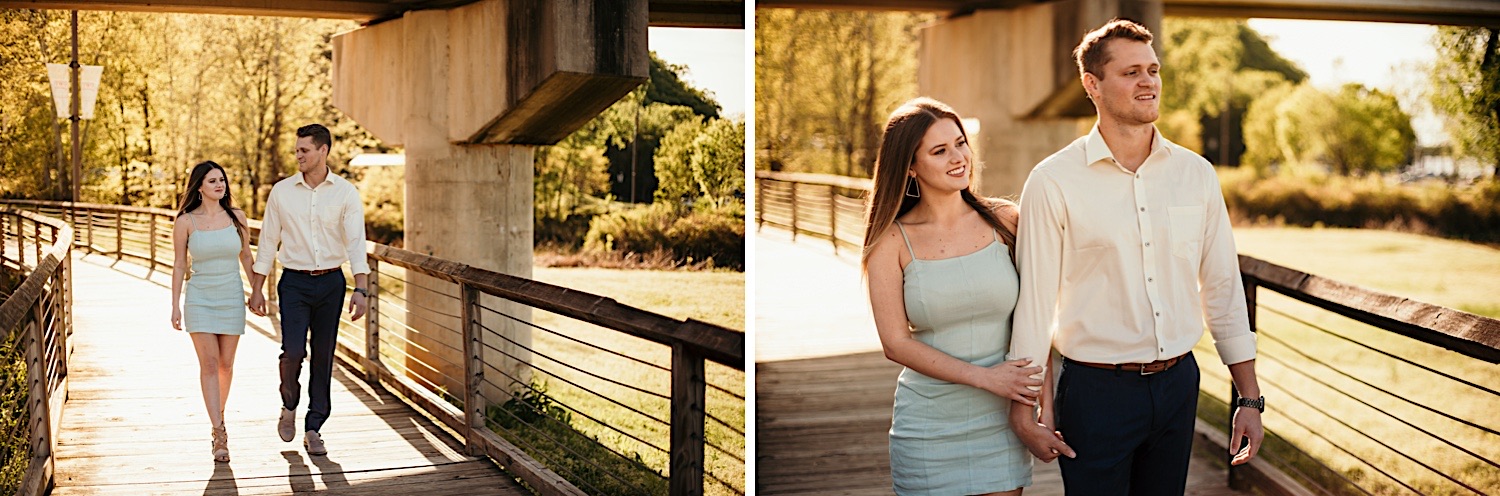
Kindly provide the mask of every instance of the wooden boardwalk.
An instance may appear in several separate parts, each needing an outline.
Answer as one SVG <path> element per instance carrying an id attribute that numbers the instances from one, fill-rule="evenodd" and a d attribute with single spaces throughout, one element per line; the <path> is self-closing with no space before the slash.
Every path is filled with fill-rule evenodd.
<path id="1" fill-rule="evenodd" d="M 887 441 L 896 379 L 902 367 L 884 358 L 869 321 L 867 304 L 858 304 L 862 297 L 848 293 L 860 290 L 857 258 L 834 257 L 827 242 L 810 238 L 792 245 L 783 231 L 766 229 L 756 239 L 756 435 L 756 490 L 761 495 L 892 495 Z M 1226 488 L 1226 471 L 1216 459 L 1218 448 L 1196 441 L 1186 494 L 1201 496 L 1245 495 Z M 1058 464 L 1035 463 L 1034 484 L 1023 492 L 1027 496 L 1063 495 Z"/>
<path id="2" fill-rule="evenodd" d="M 321 431 L 331 453 L 325 457 L 304 454 L 300 433 L 292 443 L 283 443 L 274 431 L 279 407 L 276 331 L 268 320 L 250 315 L 250 327 L 240 342 L 235 367 L 236 375 L 226 413 L 232 463 L 216 464 L 210 454 L 210 430 L 198 384 L 197 363 L 188 336 L 170 327 L 170 274 L 148 274 L 146 268 L 94 255 L 74 258 L 75 329 L 70 367 L 70 392 L 61 424 L 54 495 L 131 494 L 186 494 L 225 495 L 326 493 L 333 494 L 404 494 L 524 495 L 531 494 L 487 459 L 463 455 L 461 445 L 430 421 L 387 393 L 375 391 L 337 365 L 332 390 L 333 415 Z M 306 409 L 305 392 L 297 420 L 300 431 Z M 301 383 L 307 385 L 305 366 Z"/>

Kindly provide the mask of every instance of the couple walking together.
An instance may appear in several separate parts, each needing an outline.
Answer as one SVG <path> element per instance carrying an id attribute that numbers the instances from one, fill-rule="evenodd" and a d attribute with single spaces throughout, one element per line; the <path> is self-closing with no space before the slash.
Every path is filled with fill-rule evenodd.
<path id="1" fill-rule="evenodd" d="M 258 257 L 252 260 L 246 215 L 234 206 L 223 167 L 209 160 L 193 167 L 186 192 L 181 200 L 173 232 L 172 327 L 189 332 L 200 366 L 200 383 L 212 431 L 212 455 L 217 462 L 229 462 L 228 437 L 223 417 L 230 388 L 236 349 L 246 323 L 245 309 L 263 317 L 267 312 L 262 286 L 279 258 L 284 270 L 277 284 L 281 330 L 280 389 L 282 404 L 277 429 L 281 440 L 289 442 L 296 438 L 295 417 L 301 394 L 299 379 L 304 358 L 310 357 L 308 408 L 304 424 L 304 446 L 309 455 L 327 455 L 319 430 L 329 417 L 332 362 L 346 282 L 340 265 L 348 261 L 356 283 L 348 304 L 352 320 L 359 320 L 368 309 L 365 289 L 369 270 L 366 258 L 363 206 L 355 186 L 330 172 L 326 162 L 332 139 L 326 126 L 312 124 L 298 129 L 295 151 L 299 172 L 277 183 L 269 194 L 258 245 Z M 252 293 L 247 303 L 236 263 L 251 280 Z M 191 270 L 183 299 L 184 276 Z"/>
<path id="2" fill-rule="evenodd" d="M 922 97 L 897 109 L 886 124 L 875 170 L 862 260 L 875 322 L 887 358 L 906 366 L 898 378 L 890 436 L 891 471 L 896 492 L 903 495 L 1018 494 L 1031 483 L 1032 456 L 1047 462 L 1058 458 L 1068 495 L 1181 495 L 1185 488 L 1198 394 L 1199 370 L 1191 352 L 1207 324 L 1219 355 L 1242 395 L 1230 435 L 1234 465 L 1253 459 L 1263 438 L 1260 418 L 1264 405 L 1254 373 L 1256 343 L 1248 319 L 1229 220 L 1213 167 L 1202 157 L 1163 138 L 1155 128 L 1161 84 L 1150 31 L 1135 22 L 1117 19 L 1086 35 L 1074 52 L 1082 83 L 1099 117 L 1093 130 L 1037 165 L 1027 180 L 1019 203 L 977 197 L 970 189 L 972 155 L 959 116 L 944 104 Z"/>

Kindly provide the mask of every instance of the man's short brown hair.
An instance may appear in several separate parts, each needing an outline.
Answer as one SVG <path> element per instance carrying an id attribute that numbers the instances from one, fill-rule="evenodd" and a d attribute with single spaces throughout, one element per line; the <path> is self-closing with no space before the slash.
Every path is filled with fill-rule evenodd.
<path id="1" fill-rule="evenodd" d="M 1127 39 L 1151 44 L 1153 37 L 1152 33 L 1144 26 L 1131 20 L 1120 18 L 1115 18 L 1101 27 L 1086 34 L 1081 42 L 1073 52 L 1073 56 L 1079 68 L 1081 77 L 1085 72 L 1102 78 L 1101 69 L 1109 60 L 1109 55 L 1105 48 L 1106 42 L 1112 39 Z"/>

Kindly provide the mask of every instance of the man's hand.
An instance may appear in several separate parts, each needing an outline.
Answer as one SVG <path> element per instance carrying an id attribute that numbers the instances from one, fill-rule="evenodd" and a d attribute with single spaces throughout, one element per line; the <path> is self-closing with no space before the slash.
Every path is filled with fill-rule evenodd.
<path id="1" fill-rule="evenodd" d="M 1013 400 L 1009 417 L 1012 428 L 1018 437 L 1031 453 L 1044 463 L 1048 463 L 1060 456 L 1076 457 L 1076 452 L 1065 443 L 1061 434 L 1036 417 L 1035 410 Z M 1044 408 L 1044 413 L 1050 414 Z"/>
<path id="2" fill-rule="evenodd" d="M 266 316 L 266 304 L 265 299 L 258 288 L 253 290 L 247 305 L 250 311 L 256 315 L 262 317 Z"/>
<path id="3" fill-rule="evenodd" d="M 1229 450 L 1234 455 L 1231 461 L 1231 465 L 1241 465 L 1247 463 L 1256 456 L 1263 440 L 1263 427 L 1261 421 L 1261 413 L 1258 409 L 1250 407 L 1239 407 L 1234 415 Z M 1248 444 L 1240 446 L 1242 438 L 1248 438 Z"/>
<path id="4" fill-rule="evenodd" d="M 368 309 L 368 305 L 365 295 L 358 293 L 353 293 L 349 302 L 349 310 L 351 313 L 350 321 L 356 321 L 365 315 Z"/>

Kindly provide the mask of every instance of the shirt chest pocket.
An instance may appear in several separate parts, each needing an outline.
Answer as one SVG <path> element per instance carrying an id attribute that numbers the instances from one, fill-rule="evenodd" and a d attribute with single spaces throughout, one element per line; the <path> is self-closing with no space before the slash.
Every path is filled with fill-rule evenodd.
<path id="1" fill-rule="evenodd" d="M 1169 212 L 1171 250 L 1173 255 L 1179 257 L 1191 260 L 1201 257 L 1201 246 L 1203 238 L 1204 208 L 1200 205 L 1190 206 L 1170 207 Z"/>
<path id="2" fill-rule="evenodd" d="M 324 205 L 313 207 L 315 218 L 319 227 L 328 228 L 338 226 L 342 223 L 343 205 Z"/>

